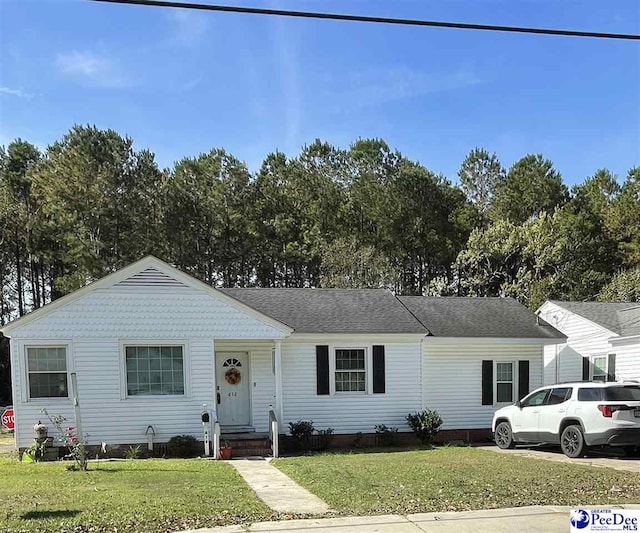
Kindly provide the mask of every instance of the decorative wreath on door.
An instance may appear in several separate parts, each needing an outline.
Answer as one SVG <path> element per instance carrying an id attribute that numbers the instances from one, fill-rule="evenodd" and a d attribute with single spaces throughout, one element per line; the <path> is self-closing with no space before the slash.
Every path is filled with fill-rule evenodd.
<path id="1" fill-rule="evenodd" d="M 231 367 L 226 371 L 225 376 L 226 381 L 230 384 L 235 385 L 239 384 L 241 380 L 241 372 L 235 367 Z"/>

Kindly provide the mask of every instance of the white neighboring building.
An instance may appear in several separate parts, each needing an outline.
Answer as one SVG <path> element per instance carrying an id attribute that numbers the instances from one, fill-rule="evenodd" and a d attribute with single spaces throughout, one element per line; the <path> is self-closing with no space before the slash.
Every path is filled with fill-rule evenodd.
<path id="1" fill-rule="evenodd" d="M 544 350 L 544 384 L 552 384 L 558 382 L 582 380 L 598 380 L 609 381 L 632 380 L 640 381 L 640 303 L 550 301 L 544 303 L 538 310 L 539 316 L 567 336 L 567 343 L 546 346 Z"/>
<path id="2" fill-rule="evenodd" d="M 84 430 L 90 445 L 145 443 L 147 428 L 152 425 L 157 443 L 167 442 L 174 435 L 190 434 L 202 439 L 201 413 L 203 409 L 229 433 L 264 435 L 269 427 L 269 406 L 273 406 L 283 434 L 289 422 L 313 420 L 317 429 L 334 428 L 337 444 L 348 445 L 357 432 L 372 433 L 378 423 L 408 431 L 405 415 L 427 407 L 440 411 L 450 438 L 476 439 L 489 436 L 493 410 L 524 396 L 543 381 L 543 346 L 566 338 L 535 315 L 513 299 L 397 297 L 387 290 L 293 289 L 215 289 L 153 257 L 147 257 L 21 318 L 0 329 L 10 340 L 17 445 L 22 449 L 32 444 L 34 423 L 43 418 L 42 407 L 73 420 L 72 375 L 76 376 Z"/>

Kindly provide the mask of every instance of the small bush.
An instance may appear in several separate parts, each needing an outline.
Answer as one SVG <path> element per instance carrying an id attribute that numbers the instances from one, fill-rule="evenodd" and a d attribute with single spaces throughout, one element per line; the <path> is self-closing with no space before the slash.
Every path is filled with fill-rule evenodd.
<path id="1" fill-rule="evenodd" d="M 427 409 L 421 412 L 412 413 L 407 415 L 406 419 L 409 426 L 414 432 L 422 444 L 432 444 L 436 434 L 443 422 L 438 412 Z"/>
<path id="2" fill-rule="evenodd" d="M 199 455 L 200 451 L 200 444 L 195 437 L 188 435 L 179 435 L 171 438 L 168 443 L 168 456 L 175 458 L 190 458 Z"/>
<path id="3" fill-rule="evenodd" d="M 310 447 L 310 443 L 314 430 L 313 421 L 307 421 L 299 420 L 296 422 L 289 422 L 289 431 L 291 435 L 296 441 L 300 450 L 308 450 Z"/>
<path id="4" fill-rule="evenodd" d="M 396 445 L 398 441 L 398 427 L 389 427 L 383 424 L 375 425 L 376 439 L 377 443 L 382 446 L 388 446 L 388 447 Z"/>
<path id="5" fill-rule="evenodd" d="M 141 451 L 141 447 L 140 445 L 132 446 L 131 444 L 125 452 L 125 458 L 129 460 L 138 459 L 140 455 Z"/>

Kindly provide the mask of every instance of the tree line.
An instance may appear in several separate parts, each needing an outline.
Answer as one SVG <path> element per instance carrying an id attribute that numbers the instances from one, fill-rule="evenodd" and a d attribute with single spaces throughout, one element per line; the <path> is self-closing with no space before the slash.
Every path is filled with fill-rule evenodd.
<path id="1" fill-rule="evenodd" d="M 151 253 L 213 286 L 388 288 L 400 294 L 480 296 L 511 296 L 534 308 L 546 299 L 640 301 L 640 166 L 631 169 L 621 183 L 607 169 L 600 169 L 569 190 L 553 163 L 540 154 L 528 154 L 506 169 L 496 155 L 478 147 L 472 150 L 460 165 L 458 185 L 389 147 L 382 139 L 357 139 L 346 150 L 318 140 L 303 147 L 295 158 L 277 151 L 267 155 L 258 171 L 252 174 L 244 163 L 220 147 L 195 157 L 185 157 L 168 169 L 160 169 L 151 150 L 134 150 L 132 138 L 90 126 L 76 126 L 43 152 L 21 138 L 0 149 L 0 325 Z M 6 343 L 0 355 L 0 383 L 9 380 Z"/>

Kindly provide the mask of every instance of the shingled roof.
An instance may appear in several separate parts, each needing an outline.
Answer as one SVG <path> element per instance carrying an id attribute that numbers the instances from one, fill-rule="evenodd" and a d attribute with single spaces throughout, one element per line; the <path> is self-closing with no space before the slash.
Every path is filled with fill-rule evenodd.
<path id="1" fill-rule="evenodd" d="M 534 313 L 514 299 L 508 298 L 494 298 L 480 297 L 476 298 L 403 296 L 398 299 L 428 328 L 432 335 L 439 337 L 523 338 L 546 339 L 563 339 L 567 337 L 541 319 L 537 319 Z"/>
<path id="2" fill-rule="evenodd" d="M 507 298 L 433 298 L 417 296 L 395 297 L 391 292 L 381 289 L 320 289 L 236 288 L 219 290 L 260 312 L 291 327 L 298 333 L 414 333 L 445 337 L 503 337 L 508 338 L 565 339 L 564 335 L 542 320 L 537 324 L 536 315 L 515 300 Z"/>
<path id="3" fill-rule="evenodd" d="M 589 302 L 563 301 L 551 300 L 550 302 L 587 319 L 623 337 L 635 335 L 640 335 L 640 303 L 628 302 Z"/>
<path id="4" fill-rule="evenodd" d="M 237 288 L 219 290 L 260 312 L 291 327 L 298 333 L 407 333 L 428 334 L 427 330 L 397 299 L 391 292 L 383 289 L 312 289 L 280 288 Z"/>

